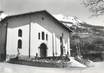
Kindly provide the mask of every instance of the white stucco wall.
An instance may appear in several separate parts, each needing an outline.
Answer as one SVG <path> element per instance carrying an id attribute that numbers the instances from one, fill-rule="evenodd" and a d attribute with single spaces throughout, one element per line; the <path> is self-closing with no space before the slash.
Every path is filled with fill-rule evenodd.
<path id="1" fill-rule="evenodd" d="M 46 36 L 46 34 L 50 35 L 50 32 L 49 31 L 45 29 L 37 23 L 31 23 L 31 56 L 35 56 L 37 52 L 39 56 L 40 52 L 39 47 L 41 44 L 42 43 L 44 43 L 48 46 L 46 47 L 50 47 L 52 46 L 48 44 L 51 44 L 51 39 L 47 41 L 46 39 L 44 40 L 42 40 L 42 34 L 41 33 L 44 32 L 45 34 Z M 39 40 L 38 38 L 38 33 L 40 33 L 40 38 Z M 47 49 L 50 50 L 52 49 Z M 51 37 L 50 36 L 50 38 L 51 38 Z M 49 55 L 49 54 L 48 53 L 48 55 Z"/>
<path id="2" fill-rule="evenodd" d="M 9 54 L 14 55 L 18 54 L 17 53 L 18 44 L 18 40 L 21 39 L 22 41 L 22 49 L 19 49 L 19 50 L 21 54 L 19 55 L 26 55 L 27 56 L 28 55 L 29 41 L 29 25 L 27 25 L 23 26 L 14 28 L 8 28 L 7 31 L 7 44 L 6 48 L 7 50 L 7 54 L 11 55 Z M 21 29 L 23 34 L 22 33 L 22 37 L 18 37 L 18 30 Z"/>
<path id="3" fill-rule="evenodd" d="M 34 29 L 31 30 L 33 30 L 37 32 L 37 31 L 40 32 L 44 31 L 44 32 L 48 34 L 48 39 L 50 40 L 47 41 L 41 41 L 41 39 L 37 45 L 37 49 L 39 47 L 42 42 L 45 42 L 47 44 L 48 48 L 48 56 L 53 56 L 53 48 L 54 50 L 54 55 L 56 56 L 60 56 L 60 52 L 61 54 L 60 49 L 60 37 L 62 34 L 63 33 L 64 34 L 63 39 L 64 37 L 64 47 L 65 45 L 64 52 L 64 56 L 67 52 L 68 50 L 70 55 L 70 40 L 69 35 L 70 35 L 68 31 L 64 28 L 61 26 L 60 25 L 62 24 L 59 24 L 52 19 L 53 18 L 46 16 L 48 15 L 42 14 L 38 14 L 40 15 L 33 15 L 31 18 L 32 24 L 32 26 L 33 24 L 32 29 L 34 25 Z M 44 18 L 44 20 L 41 19 Z M 39 33 L 35 34 L 38 35 L 38 34 Z M 32 41 L 32 42 L 36 43 L 33 41 Z M 38 50 L 37 50 L 38 52 L 40 51 Z"/>
<path id="4" fill-rule="evenodd" d="M 70 42 L 67 41 L 70 41 L 69 37 L 69 33 L 66 29 L 61 26 L 60 25 L 59 23 L 55 22 L 55 20 L 48 16 L 46 15 L 48 14 L 33 14 L 32 16 L 31 14 L 31 18 L 29 18 L 30 16 L 26 15 L 28 16 L 22 16 L 11 19 L 7 22 L 9 22 L 7 32 L 7 44 L 6 48 L 7 50 L 7 54 L 12 55 L 16 55 L 17 53 L 17 47 L 18 39 L 21 39 L 22 41 L 22 49 L 20 49 L 20 55 L 28 56 L 29 54 L 29 24 L 31 24 L 31 31 L 30 35 L 31 33 L 30 46 L 30 56 L 36 56 L 36 54 L 37 52 L 39 57 L 40 56 L 40 52 L 39 47 L 41 43 L 45 43 L 47 46 L 48 47 L 47 52 L 47 56 L 53 56 L 53 49 L 54 51 L 54 55 L 56 56 L 60 56 L 60 37 L 62 34 L 62 33 L 64 34 L 63 39 L 64 37 L 64 43 L 65 47 L 64 54 L 66 54 L 68 49 L 69 51 L 70 49 Z M 42 37 L 41 33 L 44 32 L 46 36 L 47 33 L 48 35 L 48 40 L 42 40 L 41 37 L 42 39 L 41 35 Z M 22 37 L 23 38 L 19 37 L 18 36 L 18 29 L 22 29 L 23 32 Z M 40 41 L 38 38 L 38 33 L 40 33 Z M 42 20 L 42 17 L 44 17 L 44 20 Z"/>

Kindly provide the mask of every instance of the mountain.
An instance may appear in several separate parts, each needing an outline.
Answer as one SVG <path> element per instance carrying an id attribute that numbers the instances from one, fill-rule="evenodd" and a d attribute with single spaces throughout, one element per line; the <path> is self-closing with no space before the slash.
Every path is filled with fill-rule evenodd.
<path id="1" fill-rule="evenodd" d="M 102 26 L 97 26 L 89 24 L 88 23 L 81 20 L 75 16 L 74 17 L 70 16 L 65 16 L 61 14 L 57 14 L 59 15 L 52 15 L 66 26 L 69 27 L 75 34 L 75 32 L 79 33 L 88 34 L 89 33 L 90 34 L 103 35 L 104 37 L 104 27 Z"/>

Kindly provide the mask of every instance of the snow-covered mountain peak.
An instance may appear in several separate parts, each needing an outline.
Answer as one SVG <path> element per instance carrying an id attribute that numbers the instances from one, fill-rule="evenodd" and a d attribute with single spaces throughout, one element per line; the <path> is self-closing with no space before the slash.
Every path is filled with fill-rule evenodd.
<path id="1" fill-rule="evenodd" d="M 74 17 L 66 16 L 62 15 L 64 14 L 56 14 L 58 15 L 53 15 L 54 17 L 60 21 L 72 22 L 73 18 Z"/>
<path id="2" fill-rule="evenodd" d="M 56 15 L 52 15 L 58 20 L 64 22 L 70 22 L 74 24 L 74 25 L 78 25 L 79 23 L 83 23 L 83 21 L 82 21 L 78 18 L 75 16 L 65 16 L 62 14 L 58 14 Z"/>
<path id="3" fill-rule="evenodd" d="M 58 15 L 53 15 L 55 18 L 64 24 L 69 26 L 69 27 L 73 25 L 78 26 L 79 28 L 81 22 L 82 23 L 84 22 L 82 21 L 77 17 L 75 16 L 71 17 L 73 16 L 65 16 L 62 14 L 56 14 Z M 73 24 L 70 24 L 71 23 Z"/>

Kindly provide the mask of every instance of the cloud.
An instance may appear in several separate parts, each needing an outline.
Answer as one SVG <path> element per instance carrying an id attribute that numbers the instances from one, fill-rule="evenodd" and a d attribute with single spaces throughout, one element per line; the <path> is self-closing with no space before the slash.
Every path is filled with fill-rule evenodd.
<path id="1" fill-rule="evenodd" d="M 67 13 L 72 11 L 72 13 L 76 11 L 76 7 L 78 10 L 78 4 L 79 0 L 75 1 L 77 0 L 0 0 L 1 1 L 2 1 L 1 7 L 2 5 L 2 10 L 4 10 L 6 12 L 16 13 L 27 12 L 31 11 L 44 10 L 45 9 L 53 13 L 57 13 L 62 12 L 63 13 Z"/>

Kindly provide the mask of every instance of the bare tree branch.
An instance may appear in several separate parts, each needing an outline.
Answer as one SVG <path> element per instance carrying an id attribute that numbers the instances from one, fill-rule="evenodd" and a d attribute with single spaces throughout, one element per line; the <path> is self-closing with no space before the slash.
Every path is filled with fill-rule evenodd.
<path id="1" fill-rule="evenodd" d="M 87 8 L 88 8 L 91 13 L 92 11 L 92 15 L 95 16 L 103 15 L 104 13 L 104 0 L 82 0 L 82 4 Z"/>

